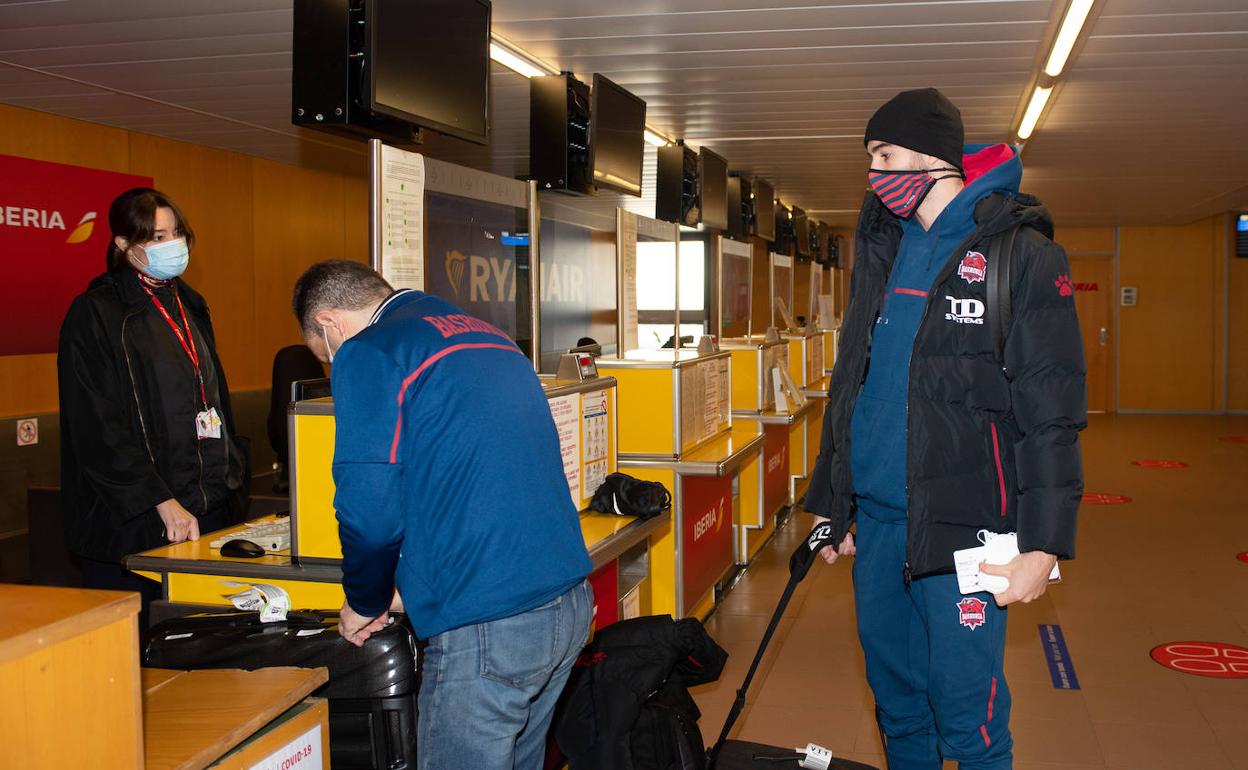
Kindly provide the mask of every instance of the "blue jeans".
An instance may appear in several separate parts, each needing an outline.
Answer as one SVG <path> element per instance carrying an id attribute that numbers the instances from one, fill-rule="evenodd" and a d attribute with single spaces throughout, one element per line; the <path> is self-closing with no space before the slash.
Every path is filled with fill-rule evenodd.
<path id="1" fill-rule="evenodd" d="M 885 740 L 890 770 L 941 770 L 942 759 L 958 761 L 960 770 L 1009 770 L 1012 766 L 1012 740 L 1008 726 L 1012 700 L 1003 672 L 1007 611 L 997 607 L 991 593 L 959 594 L 956 575 L 936 575 L 915 580 L 907 589 L 902 576 L 906 557 L 906 523 L 882 523 L 861 512 L 857 519 L 856 556 L 853 569 L 856 610 L 860 640 L 865 652 L 867 678 L 876 700 L 878 721 Z"/>
<path id="2" fill-rule="evenodd" d="M 592 588 L 584 581 L 547 604 L 515 616 L 454 629 L 431 638 L 424 653 L 419 700 L 417 749 L 419 770 L 454 770 L 462 767 L 477 770 L 540 770 L 544 762 L 547 735 L 554 709 L 574 663 L 588 639 L 593 603 Z"/>

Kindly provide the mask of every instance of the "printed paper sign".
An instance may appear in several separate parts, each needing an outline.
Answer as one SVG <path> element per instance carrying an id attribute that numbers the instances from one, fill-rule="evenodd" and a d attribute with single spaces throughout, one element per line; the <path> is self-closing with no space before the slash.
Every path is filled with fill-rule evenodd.
<path id="1" fill-rule="evenodd" d="M 581 433 L 580 429 L 581 407 L 581 394 L 548 399 L 559 437 L 563 466 L 573 504 L 579 511 L 583 494 L 581 490 Z"/>
<path id="2" fill-rule="evenodd" d="M 322 740 L 321 725 L 317 724 L 305 733 L 257 763 L 251 766 L 250 770 L 323 770 Z"/>
<path id="3" fill-rule="evenodd" d="M 381 202 L 382 210 L 379 224 L 381 230 L 379 264 L 382 275 L 393 287 L 425 290 L 423 229 L 425 173 L 424 159 L 422 155 L 383 145 L 381 147 Z"/>

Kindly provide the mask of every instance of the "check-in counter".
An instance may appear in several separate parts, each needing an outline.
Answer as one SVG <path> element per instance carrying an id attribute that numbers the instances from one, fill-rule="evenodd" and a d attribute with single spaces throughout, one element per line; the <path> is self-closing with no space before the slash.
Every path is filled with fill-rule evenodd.
<path id="1" fill-rule="evenodd" d="M 758 518 L 763 439 L 754 428 L 736 429 L 731 422 L 731 357 L 728 352 L 638 351 L 622 359 L 599 359 L 598 368 L 619 382 L 620 470 L 640 479 L 662 483 L 673 495 L 671 524 L 651 541 L 652 613 L 705 618 L 715 606 L 717 590 L 737 563 L 736 519 L 742 516 Z"/>
<path id="2" fill-rule="evenodd" d="M 293 608 L 335 610 L 345 601 L 341 585 L 341 548 L 333 505 L 334 489 L 332 469 L 335 428 L 332 398 L 295 401 L 289 410 L 291 472 L 290 549 L 250 559 L 224 557 L 209 543 L 221 533 L 206 533 L 197 541 L 170 545 L 125 558 L 126 568 L 162 583 L 165 601 L 179 606 L 229 606 L 228 596 L 238 591 L 226 583 L 269 583 L 289 592 Z M 649 543 L 671 518 L 668 512 L 644 521 L 631 517 L 588 512 L 587 505 L 600 482 L 617 468 L 615 379 L 592 376 L 574 383 L 545 379 L 542 383 L 558 430 L 570 494 L 580 513 L 581 529 L 594 566 L 590 579 L 595 588 L 599 628 L 611 621 L 651 612 Z M 277 521 L 274 516 L 259 521 Z"/>
<path id="3" fill-rule="evenodd" d="M 736 558 L 739 564 L 748 564 L 774 532 L 779 518 L 789 501 L 794 440 L 791 424 L 763 423 L 762 415 L 776 416 L 774 368 L 789 368 L 790 343 L 782 339 L 755 336 L 722 340 L 721 348 L 730 353 L 732 360 L 732 413 L 736 424 L 751 433 L 762 436 L 764 440 L 762 457 L 760 462 L 756 512 L 738 518 Z"/>

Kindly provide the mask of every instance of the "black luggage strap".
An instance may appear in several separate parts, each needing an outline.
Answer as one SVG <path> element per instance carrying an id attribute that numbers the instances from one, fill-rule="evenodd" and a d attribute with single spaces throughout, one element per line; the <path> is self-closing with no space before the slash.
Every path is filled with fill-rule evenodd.
<path id="1" fill-rule="evenodd" d="M 709 765 L 714 768 L 714 762 L 738 717 L 744 708 L 748 689 L 765 653 L 771 639 L 797 586 L 805 577 L 818 554 L 826 546 L 835 546 L 833 526 L 825 522 L 816 525 L 805 539 L 797 547 L 789 560 L 790 577 L 757 650 L 753 660 L 733 703 L 717 741 L 708 754 Z"/>
<path id="2" fill-rule="evenodd" d="M 1005 231 L 992 237 L 989 245 L 987 287 L 988 321 L 993 339 L 996 362 L 1004 371 L 1005 367 L 1004 351 L 1005 339 L 1012 319 L 1011 290 L 1011 266 L 1014 242 L 1021 225 L 1014 225 Z"/>

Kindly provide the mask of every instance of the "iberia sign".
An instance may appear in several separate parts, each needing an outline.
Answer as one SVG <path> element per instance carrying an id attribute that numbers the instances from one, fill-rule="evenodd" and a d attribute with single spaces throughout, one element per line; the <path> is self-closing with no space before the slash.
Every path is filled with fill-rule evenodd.
<path id="1" fill-rule="evenodd" d="M 109 239 L 108 208 L 114 198 L 129 188 L 152 186 L 151 178 L 8 156 L 0 154 L 0 267 L 5 277 L 0 283 L 0 304 L 5 310 L 6 324 L 0 324 L 0 355 L 56 353 L 59 328 L 73 297 L 85 290 L 91 279 L 105 270 L 105 255 Z"/>

